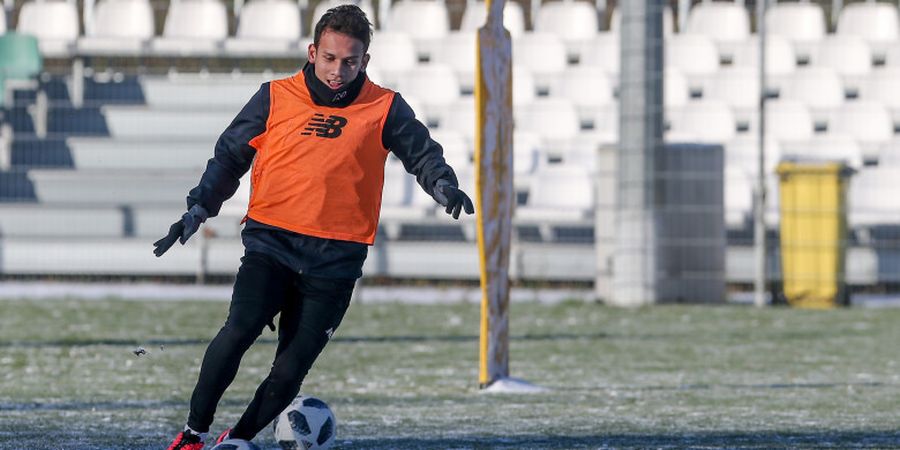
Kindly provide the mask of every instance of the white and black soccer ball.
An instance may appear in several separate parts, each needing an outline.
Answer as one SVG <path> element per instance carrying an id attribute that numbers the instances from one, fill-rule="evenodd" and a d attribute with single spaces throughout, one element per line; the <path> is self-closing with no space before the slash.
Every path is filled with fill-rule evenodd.
<path id="1" fill-rule="evenodd" d="M 275 419 L 273 427 L 276 440 L 283 450 L 322 450 L 331 448 L 335 440 L 336 432 L 336 420 L 333 413 L 327 404 L 318 398 L 300 395 Z"/>
<path id="2" fill-rule="evenodd" d="M 211 450 L 261 450 L 260 447 L 249 441 L 244 440 L 240 439 L 228 439 L 214 446 Z"/>

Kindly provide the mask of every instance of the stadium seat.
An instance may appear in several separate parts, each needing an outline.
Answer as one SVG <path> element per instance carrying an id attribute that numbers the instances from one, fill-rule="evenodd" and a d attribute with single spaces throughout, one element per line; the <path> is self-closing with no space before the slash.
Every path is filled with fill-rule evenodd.
<path id="1" fill-rule="evenodd" d="M 872 47 L 874 56 L 878 59 L 883 58 L 885 49 L 892 46 L 896 46 L 896 42 L 900 39 L 900 20 L 897 6 L 891 3 L 873 2 L 860 2 L 848 4 L 841 10 L 837 24 L 836 33 L 842 35 L 854 35 L 864 38 Z"/>
<path id="2" fill-rule="evenodd" d="M 86 31 L 86 35 L 77 41 L 77 51 L 82 54 L 95 55 L 117 55 L 130 56 L 139 55 L 146 51 L 149 40 L 154 36 L 155 23 L 153 10 L 149 0 L 101 0 L 95 5 L 94 17 Z"/>
<path id="3" fill-rule="evenodd" d="M 69 149 L 74 167 L 79 170 L 83 169 L 134 170 L 140 169 L 155 170 L 176 170 L 191 169 L 201 171 L 205 169 L 207 160 L 213 155 L 214 139 L 205 138 L 187 139 L 177 139 L 171 138 L 151 140 L 143 138 L 129 139 L 120 139 L 104 137 L 71 137 L 66 140 L 66 145 Z"/>
<path id="4" fill-rule="evenodd" d="M 513 40 L 512 48 L 513 54 L 513 61 L 529 70 L 533 75 L 538 92 L 547 92 L 552 90 L 552 86 L 567 67 L 566 50 L 562 40 L 554 34 L 533 32 L 524 34 Z"/>
<path id="5" fill-rule="evenodd" d="M 900 221 L 900 186 L 897 182 L 900 177 L 900 167 L 879 167 L 866 167 L 851 177 L 848 192 L 848 225 L 852 228 L 868 227 L 879 225 L 889 225 L 896 226 Z"/>
<path id="6" fill-rule="evenodd" d="M 672 131 L 693 135 L 700 143 L 719 143 L 723 144 L 733 139 L 736 133 L 736 123 L 733 113 L 726 103 L 716 100 L 704 100 L 702 101 L 689 103 L 679 110 L 670 115 Z"/>
<path id="7" fill-rule="evenodd" d="M 120 106 L 108 105 L 101 108 L 101 112 L 105 117 L 110 136 L 120 138 L 137 138 L 158 139 L 160 135 L 170 139 L 195 138 L 208 138 L 212 144 L 234 118 L 236 111 L 229 109 L 224 109 L 200 111 L 192 109 L 178 108 L 155 108 L 143 106 Z"/>
<path id="8" fill-rule="evenodd" d="M 518 64 L 514 63 L 512 71 L 513 83 L 513 104 L 517 106 L 531 103 L 536 98 L 536 89 L 534 79 L 530 71 L 526 68 Z"/>
<path id="9" fill-rule="evenodd" d="M 853 102 L 848 102 L 835 112 L 829 126 L 829 133 L 842 134 L 848 134 L 858 141 L 863 151 L 863 155 L 866 161 L 877 160 L 881 146 L 889 142 L 894 137 L 894 127 L 889 112 L 882 104 L 877 102 L 860 100 Z"/>
<path id="10" fill-rule="evenodd" d="M 738 46 L 748 39 L 750 35 L 750 24 L 749 15 L 743 4 L 732 2 L 703 2 L 693 6 L 690 10 L 686 27 L 683 33 L 704 35 L 710 38 L 716 44 L 721 60 L 726 61 L 731 61 Z"/>
<path id="11" fill-rule="evenodd" d="M 846 92 L 857 94 L 865 77 L 872 71 L 872 54 L 867 42 L 858 36 L 850 35 L 830 35 L 819 44 L 812 59 L 813 65 L 833 69 L 843 80 Z"/>
<path id="12" fill-rule="evenodd" d="M 865 100 L 876 101 L 880 102 L 891 111 L 896 129 L 900 129 L 897 125 L 900 125 L 900 67 L 887 67 L 872 72 L 867 81 L 862 86 L 860 92 L 860 97 Z"/>
<path id="13" fill-rule="evenodd" d="M 737 137 L 724 144 L 725 158 L 725 165 L 726 169 L 738 169 L 744 171 L 747 176 L 751 177 L 755 177 L 758 172 L 759 139 L 756 135 L 748 136 L 747 135 Z M 775 174 L 775 167 L 779 164 L 782 155 L 781 148 L 777 140 L 770 136 L 766 138 L 765 157 L 765 165 L 764 172 L 769 175 Z"/>
<path id="14" fill-rule="evenodd" d="M 812 2 L 795 2 L 791 3 L 777 2 L 770 5 L 766 13 L 766 29 L 768 33 L 786 38 L 792 45 L 799 62 L 809 60 L 815 47 L 827 35 L 827 28 L 824 11 L 819 4 Z"/>
<path id="15" fill-rule="evenodd" d="M 577 111 L 572 102 L 566 99 L 551 97 L 547 98 L 541 98 L 530 104 L 515 108 L 515 126 L 517 130 L 526 130 L 536 132 L 545 140 L 562 140 L 574 138 L 580 132 L 580 124 Z"/>
<path id="16" fill-rule="evenodd" d="M 704 99 L 710 99 L 721 100 L 731 107 L 735 115 L 739 128 L 748 128 L 753 115 L 758 112 L 760 91 L 759 84 L 759 74 L 757 69 L 746 67 L 729 67 L 719 72 L 713 77 L 704 93 Z"/>
<path id="17" fill-rule="evenodd" d="M 420 191 L 423 196 L 430 199 L 413 180 L 401 164 L 397 163 L 385 165 L 384 184 L 380 216 L 381 227 L 390 240 L 399 238 L 402 223 L 409 221 L 417 221 L 426 217 L 429 211 L 433 209 L 433 205 L 419 206 L 411 204 L 414 190 Z"/>
<path id="18" fill-rule="evenodd" d="M 663 92 L 664 98 L 664 105 L 669 108 L 678 108 L 687 104 L 690 98 L 690 90 L 687 78 L 683 75 L 679 69 L 670 66 L 665 68 L 664 79 L 664 88 Z"/>
<path id="19" fill-rule="evenodd" d="M 474 143 L 476 122 L 476 105 L 473 97 L 463 97 L 448 105 L 441 109 L 438 123 L 440 131 L 449 131 L 458 133 L 465 138 L 467 143 Z"/>
<path id="20" fill-rule="evenodd" d="M 534 23 L 534 32 L 555 34 L 560 37 L 567 48 L 569 60 L 577 60 L 582 46 L 594 38 L 599 30 L 596 9 L 592 3 L 581 1 L 566 1 L 562 2 L 556 2 L 542 3 Z"/>
<path id="21" fill-rule="evenodd" d="M 592 133 L 601 135 L 598 137 L 601 139 L 607 135 L 618 136 L 619 130 L 619 121 L 620 117 L 618 100 L 617 102 L 600 107 L 593 119 L 593 126 Z"/>
<path id="22" fill-rule="evenodd" d="M 456 170 L 469 170 L 473 163 L 473 148 L 470 144 L 470 140 L 460 132 L 453 130 L 446 130 L 442 129 L 431 132 L 431 137 L 442 146 L 444 157 L 448 164 Z"/>
<path id="23" fill-rule="evenodd" d="M 806 141 L 812 138 L 814 133 L 814 122 L 808 107 L 799 101 L 795 100 L 778 99 L 765 102 L 766 116 L 765 133 L 767 138 L 773 138 L 781 144 L 791 142 Z M 756 133 L 758 122 L 754 120 L 751 126 L 752 133 Z"/>
<path id="24" fill-rule="evenodd" d="M 515 38 L 525 33 L 525 16 L 521 4 L 513 1 L 506 1 L 503 14 L 504 27 L 509 31 L 512 38 Z M 484 1 L 466 2 L 466 8 L 463 14 L 460 31 L 474 31 L 484 25 L 487 17 L 487 11 Z"/>
<path id="25" fill-rule="evenodd" d="M 592 219 L 595 189 L 593 180 L 587 168 L 566 165 L 546 166 L 534 174 L 532 181 L 527 203 L 514 210 L 515 220 L 520 223 L 536 223 L 540 225 L 542 240 L 547 241 L 554 241 L 554 234 L 552 230 L 555 225 L 579 224 Z"/>
<path id="26" fill-rule="evenodd" d="M 724 177 L 724 197 L 725 223 L 727 228 L 737 230 L 744 229 L 752 219 L 754 198 L 754 178 L 742 168 L 730 167 L 726 167 Z"/>
<path id="27" fill-rule="evenodd" d="M 832 69 L 824 67 L 807 67 L 799 70 L 792 75 L 782 91 L 781 98 L 798 100 L 806 105 L 810 110 L 817 125 L 817 129 L 828 123 L 829 115 L 845 103 L 845 93 L 842 81 L 836 72 Z"/>
<path id="28" fill-rule="evenodd" d="M 562 75 L 560 80 L 555 89 L 550 92 L 551 96 L 564 98 L 570 100 L 575 106 L 578 112 L 581 123 L 592 123 L 599 108 L 615 102 L 612 83 L 601 68 L 586 66 L 578 66 L 567 69 Z M 591 86 L 587 90 L 586 86 Z"/>
<path id="29" fill-rule="evenodd" d="M 783 87 L 787 80 L 797 69 L 797 57 L 789 41 L 785 38 L 777 35 L 767 37 L 766 48 L 766 72 L 770 88 L 778 91 Z M 734 66 L 754 68 L 758 71 L 759 63 L 759 42 L 758 37 L 754 35 L 740 46 L 735 54 Z"/>
<path id="30" fill-rule="evenodd" d="M 32 0 L 22 5 L 17 26 L 18 32 L 35 36 L 38 40 L 41 52 L 45 57 L 58 58 L 70 57 L 73 53 L 75 43 L 79 35 L 79 16 L 75 4 L 69 1 L 59 0 L 40 1 Z"/>
<path id="31" fill-rule="evenodd" d="M 618 76 L 620 69 L 620 49 L 618 32 L 602 32 L 597 34 L 594 38 L 583 47 L 580 58 L 580 65 L 587 66 L 599 67 L 603 69 L 611 76 Z"/>
<path id="32" fill-rule="evenodd" d="M 667 38 L 675 34 L 675 22 L 673 10 L 670 6 L 664 6 L 663 13 L 663 36 Z M 609 31 L 618 36 L 621 29 L 621 13 L 619 8 L 613 8 L 610 16 Z"/>
<path id="33" fill-rule="evenodd" d="M 373 27 L 377 27 L 378 25 L 374 7 L 372 2 L 369 0 L 325 0 L 318 3 L 312 13 L 310 25 L 312 29 L 322 16 L 326 13 L 328 9 L 344 4 L 353 4 L 359 7 L 365 14 L 370 23 L 372 23 Z"/>
<path id="34" fill-rule="evenodd" d="M 254 0 L 242 6 L 235 37 L 226 39 L 224 46 L 226 53 L 236 56 L 242 55 L 253 56 L 269 55 L 284 56 L 293 53 L 300 59 L 305 53 L 306 48 L 296 48 L 298 42 L 302 35 L 301 16 L 297 3 L 290 0 Z"/>
<path id="35" fill-rule="evenodd" d="M 374 34 L 368 50 L 370 57 L 370 66 L 376 68 L 382 84 L 387 87 L 395 88 L 400 78 L 418 65 L 418 59 L 413 41 L 407 33 L 382 31 Z"/>
<path id="36" fill-rule="evenodd" d="M 142 76 L 139 81 L 144 100 L 147 105 L 155 108 L 209 110 L 224 109 L 231 110 L 236 114 L 250 99 L 260 87 L 263 82 L 268 81 L 266 77 L 258 75 L 245 74 L 235 79 L 231 74 L 221 75 L 209 75 L 177 74 L 168 76 Z M 274 78 L 279 78 L 290 75 L 282 74 Z"/>
<path id="37" fill-rule="evenodd" d="M 665 60 L 667 65 L 676 68 L 687 77 L 692 91 L 697 92 L 702 92 L 705 85 L 719 69 L 720 62 L 716 46 L 710 38 L 702 35 L 694 34 L 679 34 L 667 39 L 665 45 Z"/>
<path id="38" fill-rule="evenodd" d="M 541 138 L 537 133 L 530 131 L 515 131 L 513 135 L 513 156 L 514 172 L 516 176 L 524 176 L 533 174 L 537 168 L 543 153 L 543 144 Z"/>
<path id="39" fill-rule="evenodd" d="M 405 74 L 398 82 L 398 91 L 405 95 L 408 94 L 417 98 L 422 102 L 427 116 L 434 117 L 440 114 L 441 110 L 458 100 L 460 96 L 460 85 L 456 75 L 450 66 L 436 63 L 417 66 Z"/>
<path id="40" fill-rule="evenodd" d="M 39 86 L 38 78 L 43 69 L 43 60 L 40 54 L 37 40 L 34 36 L 26 35 L 15 32 L 8 32 L 0 35 L 0 107 L 12 106 L 13 102 L 12 89 L 26 89 L 37 90 Z"/>
<path id="41" fill-rule="evenodd" d="M 196 185 L 202 172 L 195 171 L 166 171 L 165 178 L 161 179 L 159 171 L 87 170 L 66 171 L 47 169 L 35 169 L 29 171 L 28 176 L 34 186 L 36 196 L 40 202 L 73 205 L 108 206 L 125 205 L 166 205 L 184 209 L 184 194 Z"/>
<path id="42" fill-rule="evenodd" d="M 180 0 L 170 3 L 163 30 L 163 36 L 151 40 L 151 49 L 155 54 L 164 55 L 187 56 L 207 56 L 219 54 L 222 42 L 228 36 L 228 20 L 225 5 L 219 0 Z"/>
<path id="43" fill-rule="evenodd" d="M 449 18 L 447 8 L 444 2 L 439 0 L 400 0 L 392 5 L 389 16 L 389 21 L 381 28 L 388 31 L 406 32 L 415 43 L 417 52 L 420 60 L 429 60 L 435 47 L 450 31 Z"/>
<path id="44" fill-rule="evenodd" d="M 477 37 L 475 32 L 467 31 L 461 31 L 457 32 L 452 32 L 442 39 L 435 49 L 433 56 L 433 62 L 447 64 L 453 69 L 457 76 L 463 91 L 468 92 L 474 92 L 476 64 Z"/>
<path id="45" fill-rule="evenodd" d="M 0 233 L 6 238 L 36 237 L 41 238 L 112 238 L 123 237 L 125 230 L 124 212 L 118 207 L 67 206 L 38 204 L 0 204 Z"/>

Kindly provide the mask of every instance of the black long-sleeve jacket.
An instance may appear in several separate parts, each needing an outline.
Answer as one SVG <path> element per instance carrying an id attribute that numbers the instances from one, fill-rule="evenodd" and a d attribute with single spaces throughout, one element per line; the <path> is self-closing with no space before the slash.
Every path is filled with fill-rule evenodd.
<path id="1" fill-rule="evenodd" d="M 218 214 L 222 204 L 236 192 L 240 179 L 250 168 L 256 152 L 248 142 L 265 131 L 270 105 L 269 83 L 265 82 L 221 135 L 216 143 L 214 157 L 210 159 L 198 185 L 190 191 L 186 201 L 188 209 L 197 204 L 206 209 L 211 218 Z M 367 255 L 368 246 L 361 243 L 320 238 L 297 233 L 262 223 L 248 218 L 242 233 L 242 241 L 247 252 L 261 252 L 269 254 L 296 272 L 331 278 L 357 278 L 362 275 L 361 269 Z M 416 176 L 417 182 L 429 195 L 433 195 L 433 189 L 438 179 L 445 179 L 455 186 L 458 184 L 454 171 L 444 160 L 442 147 L 430 137 L 428 130 L 415 116 L 414 112 L 397 92 L 389 109 L 383 130 L 382 144 L 398 157 L 408 172 Z M 339 107 L 351 103 L 359 91 L 351 86 L 348 98 L 344 98 L 342 103 L 336 104 L 323 100 L 321 95 L 315 95 L 322 86 L 314 86 L 318 81 L 308 66 L 307 86 L 315 103 Z M 350 85 L 360 85 L 364 74 L 360 73 L 359 81 Z"/>

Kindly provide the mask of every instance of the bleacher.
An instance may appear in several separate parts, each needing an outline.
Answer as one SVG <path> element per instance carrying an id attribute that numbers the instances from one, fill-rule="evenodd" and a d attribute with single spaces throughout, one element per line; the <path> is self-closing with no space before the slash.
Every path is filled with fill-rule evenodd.
<path id="1" fill-rule="evenodd" d="M 26 0 L 0 16 L 0 55 L 24 35 L 35 37 L 44 68 L 26 73 L 1 72 L 5 81 L 0 156 L 0 274 L 191 275 L 199 270 L 230 275 L 238 264 L 240 223 L 249 193 L 247 182 L 208 226 L 212 233 L 161 261 L 150 256 L 151 245 L 183 211 L 185 194 L 198 181 L 218 135 L 263 81 L 291 73 L 305 61 L 312 25 L 336 0 L 300 4 L 289 0 L 253 0 L 230 5 L 218 0 L 183 0 L 159 3 L 142 0 L 99 0 L 86 12 L 70 0 Z M 897 253 L 883 236 L 892 226 L 900 230 L 900 217 L 888 198 L 900 185 L 900 120 L 900 21 L 897 3 L 848 2 L 830 24 L 821 2 L 773 2 L 766 17 L 767 39 L 766 173 L 770 183 L 768 227 L 778 230 L 777 181 L 773 168 L 781 158 L 842 159 L 859 171 L 850 183 L 851 258 L 879 259 L 868 273 L 850 271 L 851 282 L 878 284 L 898 281 Z M 619 11 L 598 11 L 593 2 L 563 1 L 538 6 L 509 1 L 503 17 L 513 39 L 515 124 L 514 153 L 518 207 L 515 212 L 517 256 L 513 276 L 560 280 L 590 280 L 593 276 L 594 210 L 613 203 L 593 196 L 597 148 L 615 146 L 618 138 Z M 729 242 L 728 281 L 745 283 L 752 275 L 745 270 L 756 172 L 759 49 L 752 9 L 739 2 L 695 2 L 690 11 L 678 11 L 674 2 L 664 10 L 666 140 L 719 144 L 725 148 L 725 211 Z M 484 3 L 434 0 L 400 0 L 378 11 L 369 0 L 359 3 L 376 25 L 369 75 L 374 81 L 399 91 L 441 142 L 466 191 L 473 191 L 475 30 L 485 16 Z M 449 221 L 391 158 L 387 165 L 381 233 L 366 268 L 368 274 L 403 277 L 477 278 L 473 220 Z M 459 259 L 441 273 L 422 273 L 422 241 Z"/>

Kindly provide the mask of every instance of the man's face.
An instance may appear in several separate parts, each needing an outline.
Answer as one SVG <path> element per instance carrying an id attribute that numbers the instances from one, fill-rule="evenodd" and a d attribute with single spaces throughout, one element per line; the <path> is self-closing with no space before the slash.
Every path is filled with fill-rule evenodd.
<path id="1" fill-rule="evenodd" d="M 314 65 L 315 73 L 318 79 L 334 90 L 338 90 L 354 80 L 360 71 L 364 71 L 369 59 L 369 55 L 365 53 L 364 45 L 362 41 L 346 34 L 336 32 L 327 28 L 320 35 L 318 49 L 313 43 L 308 46 L 308 58 L 310 63 Z"/>

